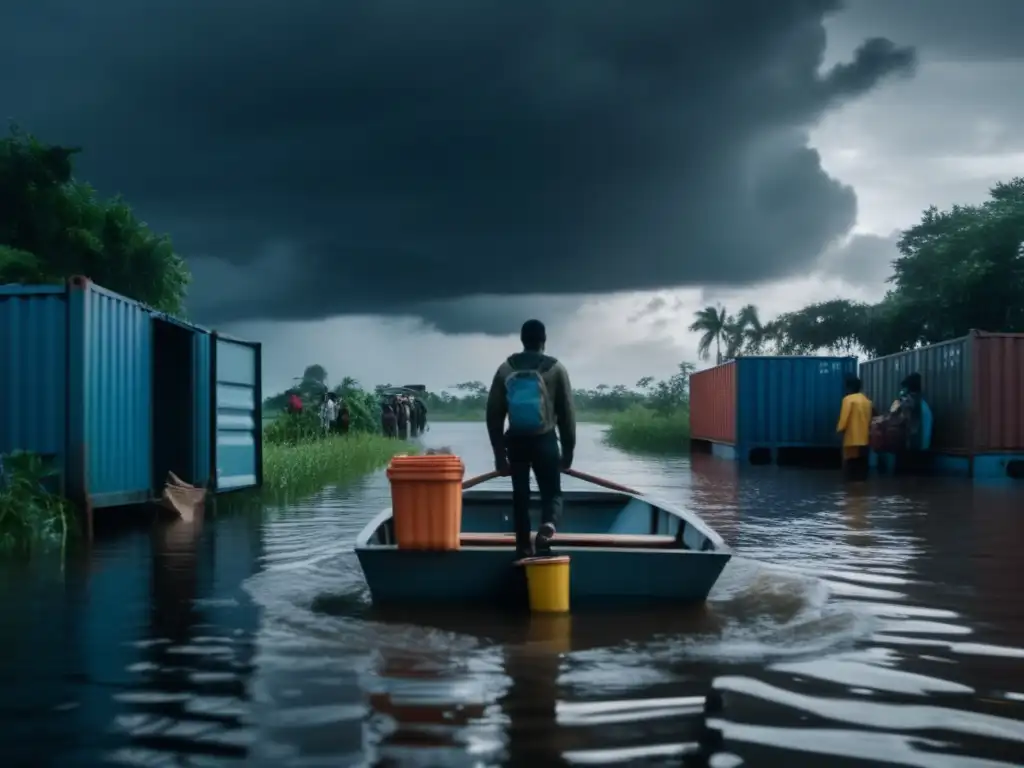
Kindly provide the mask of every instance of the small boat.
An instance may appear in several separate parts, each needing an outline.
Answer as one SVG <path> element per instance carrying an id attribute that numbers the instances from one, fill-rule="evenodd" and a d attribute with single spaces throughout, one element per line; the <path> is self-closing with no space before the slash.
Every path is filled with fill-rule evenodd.
<path id="1" fill-rule="evenodd" d="M 585 604 L 638 603 L 690 604 L 704 602 L 732 555 L 724 541 L 693 512 L 681 510 L 623 486 L 570 469 L 566 473 L 601 486 L 603 490 L 563 491 L 563 510 L 552 546 L 555 554 L 570 555 L 570 599 L 574 608 Z M 397 548 L 390 507 L 371 520 L 358 536 L 354 547 L 375 605 L 457 603 L 527 606 L 525 570 L 516 566 L 511 491 L 467 490 L 497 473 L 489 473 L 464 483 L 460 550 L 430 551 Z M 532 529 L 537 530 L 540 512 L 540 497 L 534 493 L 531 500 Z"/>

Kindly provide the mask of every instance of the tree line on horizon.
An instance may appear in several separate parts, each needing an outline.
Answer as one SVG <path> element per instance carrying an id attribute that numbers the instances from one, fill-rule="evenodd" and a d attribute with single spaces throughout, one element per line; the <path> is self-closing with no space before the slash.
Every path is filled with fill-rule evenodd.
<path id="1" fill-rule="evenodd" d="M 579 414 L 584 417 L 609 416 L 639 406 L 664 414 L 673 412 L 688 404 L 688 380 L 695 368 L 691 363 L 680 363 L 676 373 L 660 381 L 651 376 L 642 377 L 633 387 L 603 384 L 591 389 L 574 389 L 574 402 Z M 366 389 L 352 376 L 342 377 L 337 384 L 331 385 L 327 371 L 320 363 L 306 366 L 302 376 L 295 377 L 293 385 L 263 400 L 264 417 L 269 420 L 285 410 L 289 394 L 295 391 L 308 406 L 317 407 L 327 392 L 333 392 L 346 401 L 378 404 L 386 391 L 395 385 L 382 384 Z M 420 395 L 428 410 L 428 417 L 484 419 L 489 386 L 479 381 L 468 381 L 453 385 L 442 392 L 426 392 Z"/>
<path id="2" fill-rule="evenodd" d="M 698 357 L 719 362 L 749 354 L 855 354 L 879 356 L 960 337 L 973 329 L 1024 333 L 1024 179 L 1016 178 L 992 187 L 988 199 L 977 205 L 956 205 L 944 212 L 933 206 L 923 212 L 920 222 L 901 233 L 885 297 L 874 305 L 842 298 L 811 304 L 764 322 L 752 303 L 733 314 L 718 305 L 698 310 L 690 329 L 701 334 Z M 73 177 L 73 160 L 79 149 L 46 144 L 13 127 L 9 136 L 0 140 L 0 283 L 33 284 L 61 282 L 75 274 L 84 274 L 104 287 L 170 314 L 182 316 L 190 274 L 185 261 L 175 252 L 169 237 L 152 232 L 121 198 L 102 199 L 91 186 Z M 634 388 L 611 384 L 580 392 L 579 402 L 598 408 L 649 396 L 639 381 Z M 477 382 L 465 382 L 454 388 L 460 395 L 430 394 L 439 409 L 449 408 L 454 400 L 478 398 Z"/>

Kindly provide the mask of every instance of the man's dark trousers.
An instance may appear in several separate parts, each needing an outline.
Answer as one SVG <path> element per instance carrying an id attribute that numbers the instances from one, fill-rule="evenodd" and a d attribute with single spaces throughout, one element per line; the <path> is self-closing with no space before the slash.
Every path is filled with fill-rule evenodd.
<path id="1" fill-rule="evenodd" d="M 513 492 L 513 509 L 517 551 L 528 551 L 531 543 L 531 527 L 529 514 L 530 502 L 530 472 L 532 468 L 541 498 L 541 523 L 550 523 L 556 527 L 561 513 L 562 505 L 561 476 L 561 458 L 555 430 L 534 436 L 506 436 L 506 449 L 509 462 Z"/>

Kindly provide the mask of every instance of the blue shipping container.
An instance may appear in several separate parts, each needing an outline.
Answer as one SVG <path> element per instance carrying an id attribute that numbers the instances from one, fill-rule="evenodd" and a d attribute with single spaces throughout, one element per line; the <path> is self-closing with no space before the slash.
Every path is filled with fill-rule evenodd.
<path id="1" fill-rule="evenodd" d="M 757 448 L 810 447 L 837 447 L 841 444 L 835 429 L 844 392 L 845 377 L 857 372 L 856 357 L 808 357 L 768 356 L 763 357 L 742 357 L 736 360 L 737 372 L 737 409 L 736 414 L 737 458 L 747 459 L 749 451 Z"/>
<path id="2" fill-rule="evenodd" d="M 1 285 L 0 290 L 0 455 L 19 449 L 33 452 L 54 460 L 62 468 L 66 460 L 67 426 L 67 292 L 63 286 L 35 286 Z"/>
<path id="3" fill-rule="evenodd" d="M 153 339 L 150 313 L 138 303 L 94 285 L 85 278 L 71 278 L 68 287 L 69 335 L 69 460 L 67 480 L 73 498 L 87 498 L 93 507 L 109 507 L 143 502 L 152 497 L 153 483 L 151 463 L 153 391 L 152 372 Z"/>
<path id="4" fill-rule="evenodd" d="M 226 413 L 247 414 L 261 424 L 261 346 L 224 338 L 216 344 L 217 335 L 154 311 L 76 276 L 65 286 L 0 286 L 0 454 L 21 449 L 54 458 L 70 497 L 87 509 L 138 503 L 159 495 L 169 470 L 190 483 L 227 491 L 262 484 L 262 430 L 224 429 L 230 482 L 214 483 L 217 422 Z M 215 413 L 217 349 L 221 349 L 226 391 Z M 237 448 L 240 438 L 247 447 Z"/>

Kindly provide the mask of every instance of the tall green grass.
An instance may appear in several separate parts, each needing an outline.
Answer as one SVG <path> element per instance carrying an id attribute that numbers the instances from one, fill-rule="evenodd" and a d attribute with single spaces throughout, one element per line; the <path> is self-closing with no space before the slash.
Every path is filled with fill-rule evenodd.
<path id="1" fill-rule="evenodd" d="M 0 457 L 0 552 L 9 553 L 65 548 L 69 537 L 77 533 L 73 508 L 69 502 L 47 488 L 57 478 L 57 472 L 35 453 L 16 451 Z"/>
<path id="2" fill-rule="evenodd" d="M 336 434 L 324 435 L 317 415 L 309 410 L 300 414 L 282 414 L 264 429 L 263 469 L 265 490 L 278 497 L 300 495 L 316 492 L 328 484 L 348 481 L 384 466 L 395 454 L 415 452 L 415 448 L 407 442 L 388 438 L 367 429 L 354 429 L 344 435 Z M 354 420 L 361 427 L 364 420 Z"/>
<path id="3" fill-rule="evenodd" d="M 688 408 L 679 408 L 664 414 L 640 405 L 635 405 L 611 418 L 609 428 L 605 435 L 605 440 L 608 444 L 623 450 L 640 453 L 673 454 L 684 454 L 689 452 L 690 425 Z"/>

